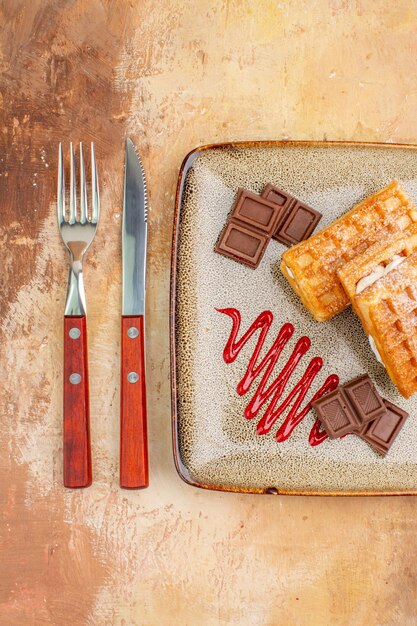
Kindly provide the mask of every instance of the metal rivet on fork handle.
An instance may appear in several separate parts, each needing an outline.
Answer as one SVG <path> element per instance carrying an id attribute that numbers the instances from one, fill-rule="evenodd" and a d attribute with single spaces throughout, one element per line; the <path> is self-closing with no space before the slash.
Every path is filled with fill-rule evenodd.
<path id="1" fill-rule="evenodd" d="M 69 336 L 73 339 L 77 339 L 80 337 L 81 333 L 80 329 L 74 327 L 69 330 Z"/>
<path id="2" fill-rule="evenodd" d="M 139 376 L 135 371 L 134 373 L 133 371 L 128 374 L 127 378 L 130 383 L 135 383 L 139 380 Z"/>
<path id="3" fill-rule="evenodd" d="M 137 328 L 132 326 L 128 329 L 127 333 L 129 337 L 129 338 L 133 339 L 139 336 L 139 332 Z"/>
<path id="4" fill-rule="evenodd" d="M 70 375 L 69 379 L 72 384 L 79 384 L 81 381 L 81 375 L 77 373 L 74 373 Z"/>

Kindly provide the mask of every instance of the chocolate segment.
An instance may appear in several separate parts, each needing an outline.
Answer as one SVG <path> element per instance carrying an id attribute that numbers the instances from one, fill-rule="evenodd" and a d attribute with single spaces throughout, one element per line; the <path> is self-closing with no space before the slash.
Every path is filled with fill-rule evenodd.
<path id="1" fill-rule="evenodd" d="M 383 415 L 386 411 L 386 407 L 383 400 L 378 392 L 369 376 L 365 374 L 343 385 L 343 388 L 350 401 L 354 406 L 359 418 L 360 423 L 366 423 Z"/>
<path id="2" fill-rule="evenodd" d="M 240 188 L 229 219 L 221 234 L 215 249 L 218 253 L 238 261 L 250 267 L 255 268 L 259 265 L 267 245 L 276 229 L 278 223 L 282 217 L 284 209 L 276 203 L 272 203 L 258 195 Z"/>
<path id="3" fill-rule="evenodd" d="M 281 226 L 279 230 L 275 235 L 276 240 L 288 245 L 293 245 L 308 238 L 311 234 L 322 216 L 319 212 L 300 202 L 296 202 L 292 207 L 290 213 Z"/>
<path id="4" fill-rule="evenodd" d="M 382 399 L 369 376 L 365 374 L 339 387 L 331 393 L 322 397 L 316 401 L 312 405 L 325 430 L 331 439 L 340 437 L 348 433 L 361 431 L 364 425 L 384 415 L 387 409 Z"/>
<path id="5" fill-rule="evenodd" d="M 273 236 L 273 238 L 287 245 L 293 245 L 309 237 L 323 215 L 314 209 L 308 206 L 281 189 L 271 184 L 267 184 L 261 196 L 272 202 L 276 203 L 284 209 L 282 217 Z"/>
<path id="6" fill-rule="evenodd" d="M 338 387 L 336 390 L 314 402 L 312 404 L 317 416 L 320 420 L 330 439 L 334 439 L 356 430 L 360 427 L 360 423 L 342 387 Z"/>
<path id="7" fill-rule="evenodd" d="M 241 221 L 246 223 L 249 227 L 263 231 L 268 235 L 272 235 L 282 211 L 282 209 L 278 209 L 274 204 L 264 200 L 259 196 L 242 189 L 236 201 L 232 215 L 232 219 Z"/>
<path id="8" fill-rule="evenodd" d="M 268 183 L 264 189 L 261 196 L 270 201 L 286 208 L 287 208 L 293 203 L 294 199 L 291 195 L 270 183 Z"/>
<path id="9" fill-rule="evenodd" d="M 219 243 L 216 247 L 216 252 L 242 262 L 251 267 L 256 268 L 262 257 L 269 239 L 264 235 L 256 232 L 234 222 L 230 222 L 226 227 Z"/>
<path id="10" fill-rule="evenodd" d="M 268 183 L 262 192 L 262 196 L 271 202 L 275 203 L 283 207 L 283 212 L 276 229 L 272 237 L 276 240 L 281 227 L 288 217 L 290 213 L 292 208 L 297 202 L 295 198 L 289 194 L 277 187 L 270 183 Z"/>
<path id="11" fill-rule="evenodd" d="M 386 455 L 404 424 L 409 414 L 398 406 L 384 399 L 383 402 L 386 410 L 384 414 L 364 426 L 358 435 L 370 444 L 382 456 Z"/>

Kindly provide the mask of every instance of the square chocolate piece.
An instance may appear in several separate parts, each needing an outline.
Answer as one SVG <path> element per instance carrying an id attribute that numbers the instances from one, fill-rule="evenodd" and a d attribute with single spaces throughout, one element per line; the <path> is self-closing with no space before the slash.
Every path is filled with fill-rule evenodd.
<path id="1" fill-rule="evenodd" d="M 355 410 L 359 417 L 360 423 L 366 423 L 379 417 L 386 412 L 386 407 L 383 400 L 369 376 L 365 374 L 344 384 L 343 388 Z"/>
<path id="2" fill-rule="evenodd" d="M 215 251 L 223 255 L 238 261 L 252 268 L 257 268 L 264 254 L 266 247 L 275 231 L 284 211 L 283 207 L 269 201 L 254 193 L 243 189 L 239 189 L 237 197 L 228 221 L 225 226 L 215 247 Z"/>
<path id="3" fill-rule="evenodd" d="M 338 387 L 337 389 L 313 402 L 312 405 L 315 411 L 330 439 L 334 439 L 357 430 L 360 424 L 354 411 L 345 395 L 342 387 Z"/>
<path id="4" fill-rule="evenodd" d="M 284 211 L 273 236 L 273 238 L 287 245 L 292 245 L 308 238 L 311 234 L 322 216 L 318 211 L 301 202 L 290 194 L 275 186 L 269 182 L 262 193 L 262 196 L 268 200 L 275 203 L 284 208 Z"/>
<path id="5" fill-rule="evenodd" d="M 359 434 L 359 436 L 370 444 L 382 456 L 386 455 L 404 424 L 408 416 L 408 413 L 394 404 L 384 399 L 383 402 L 386 409 L 385 413 L 380 417 L 365 425 Z"/>
<path id="6" fill-rule="evenodd" d="M 216 247 L 216 252 L 241 262 L 253 268 L 257 267 L 265 251 L 268 240 L 267 236 L 247 228 L 237 223 L 231 221 L 227 224 L 220 241 Z"/>
<path id="7" fill-rule="evenodd" d="M 241 189 L 236 200 L 231 217 L 245 223 L 252 228 L 258 229 L 264 232 L 268 235 L 272 236 L 283 213 L 283 208 L 278 208 L 275 203 L 270 202 L 257 194 Z"/>
<path id="8" fill-rule="evenodd" d="M 288 215 L 274 236 L 280 242 L 290 246 L 306 239 L 310 236 L 322 216 L 318 211 L 301 202 L 297 201 L 292 207 Z"/>
<path id="9" fill-rule="evenodd" d="M 288 215 L 291 205 L 295 202 L 295 198 L 286 192 L 270 183 L 268 183 L 261 194 L 263 198 L 267 199 L 269 201 L 284 207 L 285 211 L 283 216 L 284 220 L 287 215 Z"/>

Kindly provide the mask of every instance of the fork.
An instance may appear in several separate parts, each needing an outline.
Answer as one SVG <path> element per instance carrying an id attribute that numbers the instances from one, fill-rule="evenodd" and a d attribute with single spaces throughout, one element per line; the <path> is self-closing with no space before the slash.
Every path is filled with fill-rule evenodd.
<path id="1" fill-rule="evenodd" d="M 93 142 L 91 145 L 91 177 L 92 199 L 91 216 L 88 211 L 86 178 L 82 142 L 79 148 L 80 178 L 80 211 L 77 210 L 76 180 L 73 143 L 70 144 L 70 184 L 69 213 L 66 209 L 64 168 L 62 144 L 59 143 L 57 205 L 58 225 L 61 236 L 70 256 L 70 266 L 64 318 L 64 375 L 63 398 L 63 464 L 64 486 L 70 488 L 88 487 L 92 482 L 90 434 L 88 366 L 85 292 L 83 284 L 83 258 L 96 233 L 99 217 L 100 206 L 96 162 Z"/>

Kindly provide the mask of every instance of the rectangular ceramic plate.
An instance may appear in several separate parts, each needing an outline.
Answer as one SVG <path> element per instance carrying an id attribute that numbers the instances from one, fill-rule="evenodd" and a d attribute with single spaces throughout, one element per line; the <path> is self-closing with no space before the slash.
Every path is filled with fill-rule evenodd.
<path id="1" fill-rule="evenodd" d="M 371 352 L 361 325 L 350 309 L 326 323 L 317 323 L 305 309 L 279 270 L 280 258 L 286 248 L 272 239 L 258 268 L 254 270 L 214 253 L 214 247 L 232 206 L 239 186 L 260 194 L 267 182 L 272 182 L 323 213 L 319 228 L 324 227 L 364 198 L 396 178 L 417 203 L 417 152 L 414 146 L 302 142 L 275 142 L 210 146 L 193 151 L 183 163 L 178 185 L 173 247 L 171 287 L 171 347 L 174 447 L 177 468 L 184 481 L 200 487 L 243 492 L 336 495 L 415 494 L 417 489 L 417 397 L 403 400 Z M 264 369 L 244 395 L 237 394 L 237 386 L 243 377 L 260 335 L 260 330 L 253 334 L 232 363 L 225 363 L 223 351 L 232 329 L 232 318 L 216 309 L 239 310 L 241 321 L 238 340 L 262 312 L 271 311 L 273 319 L 259 356 L 258 363 L 271 347 L 283 324 L 290 322 L 294 327 L 294 334 L 285 347 L 265 387 L 273 384 L 302 335 L 310 338 L 311 346 L 293 372 L 277 406 L 288 397 L 313 357 L 320 356 L 324 363 L 300 407 L 305 405 L 330 374 L 337 374 L 343 383 L 367 371 L 384 397 L 406 409 L 411 414 L 386 458 L 379 457 L 362 439 L 351 435 L 339 440 L 326 440 L 313 448 L 308 442 L 315 418 L 311 410 L 285 441 L 277 442 L 275 436 L 291 407 L 291 402 L 267 434 L 257 435 L 257 425 L 268 406 L 267 401 L 252 419 L 245 419 L 245 411 L 264 374 Z"/>

